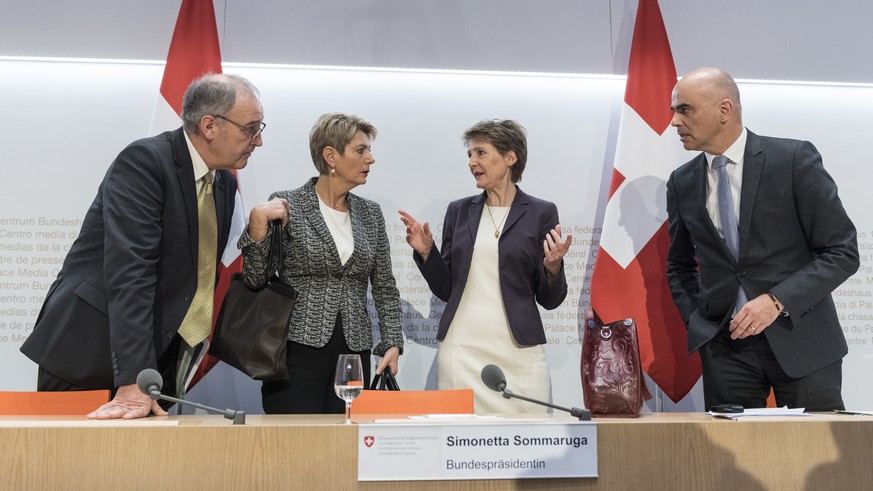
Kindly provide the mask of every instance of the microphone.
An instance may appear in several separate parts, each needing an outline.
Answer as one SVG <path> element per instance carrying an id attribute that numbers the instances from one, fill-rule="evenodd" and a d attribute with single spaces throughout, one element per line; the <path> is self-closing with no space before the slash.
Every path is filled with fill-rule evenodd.
<path id="1" fill-rule="evenodd" d="M 509 399 L 514 397 L 526 401 L 561 410 L 569 413 L 581 421 L 591 420 L 591 413 L 589 409 L 571 408 L 567 408 L 542 401 L 537 400 L 516 394 L 507 388 L 506 378 L 502 369 L 495 365 L 490 364 L 483 367 L 481 374 L 481 378 L 487 387 L 494 391 L 501 392 L 504 398 Z"/>
<path id="2" fill-rule="evenodd" d="M 506 381 L 504 373 L 498 366 L 491 364 L 484 366 L 481 372 L 481 377 L 486 386 L 492 390 L 499 392 L 503 392 L 506 386 Z"/>
<path id="3" fill-rule="evenodd" d="M 163 380 L 161 374 L 153 369 L 149 368 L 141 371 L 137 377 L 137 385 L 141 392 L 150 396 L 151 400 L 164 400 L 180 404 L 190 405 L 197 408 L 204 410 L 212 414 L 221 414 L 227 419 L 231 419 L 234 425 L 241 424 L 245 424 L 245 412 L 228 409 L 224 411 L 189 401 L 165 395 L 160 392 L 163 384 Z"/>

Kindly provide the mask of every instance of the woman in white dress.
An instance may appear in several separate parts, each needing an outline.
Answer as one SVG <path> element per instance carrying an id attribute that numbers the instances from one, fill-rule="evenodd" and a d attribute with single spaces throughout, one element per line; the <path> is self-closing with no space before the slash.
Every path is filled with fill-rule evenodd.
<path id="1" fill-rule="evenodd" d="M 515 399 L 505 400 L 500 393 L 488 389 L 481 380 L 481 370 L 485 365 L 494 364 L 502 368 L 512 391 L 535 399 L 551 400 L 550 378 L 543 345 L 546 339 L 537 303 L 546 309 L 554 309 L 562 303 L 568 291 L 562 261 L 572 241 L 571 235 L 562 238 L 557 209 L 553 203 L 530 196 L 518 187 L 527 159 L 526 133 L 521 125 L 511 120 L 493 120 L 479 122 L 465 132 L 463 138 L 468 151 L 469 168 L 481 193 L 449 203 L 443 226 L 442 247 L 436 248 L 428 222 L 421 223 L 405 211 L 399 211 L 407 230 L 407 241 L 414 250 L 414 259 L 434 295 L 447 302 L 438 330 L 437 383 L 439 389 L 473 388 L 476 413 L 543 412 L 542 406 Z"/>

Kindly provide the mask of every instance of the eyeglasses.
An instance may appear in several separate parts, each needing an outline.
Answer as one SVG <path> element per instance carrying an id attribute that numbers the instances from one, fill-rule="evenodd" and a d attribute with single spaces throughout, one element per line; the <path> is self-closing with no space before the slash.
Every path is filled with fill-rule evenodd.
<path id="1" fill-rule="evenodd" d="M 214 115 L 214 117 L 224 120 L 231 123 L 236 126 L 245 133 L 249 135 L 249 137 L 252 142 L 258 138 L 266 127 L 266 123 L 260 121 L 258 129 L 254 129 L 248 126 L 244 126 L 221 115 Z"/>

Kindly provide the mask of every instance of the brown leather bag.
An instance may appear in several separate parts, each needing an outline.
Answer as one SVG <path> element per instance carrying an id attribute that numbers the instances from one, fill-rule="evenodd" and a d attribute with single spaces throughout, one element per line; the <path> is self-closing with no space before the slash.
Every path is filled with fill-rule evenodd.
<path id="1" fill-rule="evenodd" d="M 651 398 L 642 374 L 636 326 L 633 318 L 628 318 L 604 325 L 595 313 L 593 319 L 588 319 L 584 330 L 581 363 L 581 376 L 585 405 L 594 416 L 638 417 L 644 401 Z"/>

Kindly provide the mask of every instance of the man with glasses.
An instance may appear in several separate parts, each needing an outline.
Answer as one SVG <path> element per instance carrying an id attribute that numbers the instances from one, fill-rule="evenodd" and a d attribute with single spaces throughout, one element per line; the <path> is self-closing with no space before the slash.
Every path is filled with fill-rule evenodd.
<path id="1" fill-rule="evenodd" d="M 234 206 L 236 179 L 231 170 L 244 168 L 256 147 L 262 146 L 263 112 L 257 89 L 244 77 L 211 73 L 191 83 L 183 98 L 182 128 L 139 140 L 123 149 L 108 170 L 83 221 L 82 228 L 47 296 L 33 331 L 20 350 L 39 365 L 38 390 L 112 389 L 113 399 L 87 416 L 96 419 L 134 418 L 167 413 L 136 386 L 137 375 L 145 368 L 157 369 L 164 377 L 164 393 L 184 393 L 184 377 L 202 350 L 203 340 L 210 333 L 217 264 L 227 243 Z"/>

